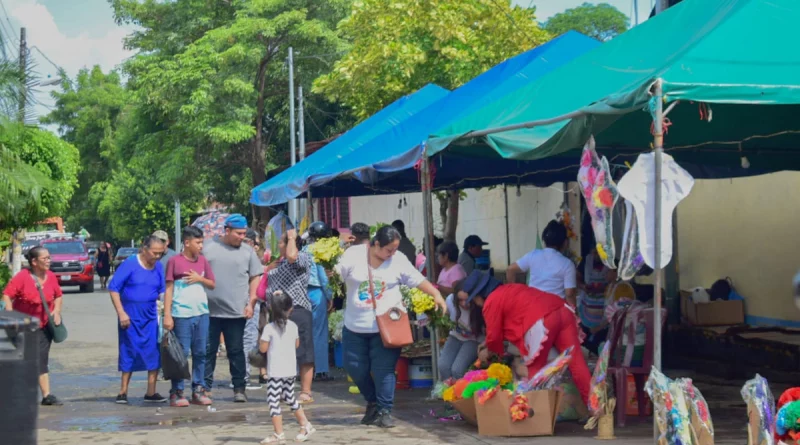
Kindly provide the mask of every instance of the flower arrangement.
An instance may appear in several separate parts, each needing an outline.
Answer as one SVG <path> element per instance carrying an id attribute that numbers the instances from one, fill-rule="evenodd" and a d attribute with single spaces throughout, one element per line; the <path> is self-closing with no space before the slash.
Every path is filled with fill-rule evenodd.
<path id="1" fill-rule="evenodd" d="M 616 403 L 616 398 L 609 398 L 609 394 L 611 390 L 607 377 L 607 370 L 610 352 L 610 342 L 606 342 L 601 352 L 592 375 L 589 402 L 589 409 L 592 416 L 585 426 L 585 429 L 590 430 L 597 426 L 602 417 L 614 415 L 613 414 Z"/>
<path id="2" fill-rule="evenodd" d="M 315 262 L 323 267 L 327 271 L 334 271 L 333 273 L 329 279 L 328 287 L 330 288 L 335 298 L 341 298 L 345 296 L 344 288 L 344 284 L 342 279 L 334 270 L 335 267 L 344 251 L 338 238 L 334 237 L 329 237 L 315 241 L 308 249 L 313 256 Z"/>
<path id="3" fill-rule="evenodd" d="M 329 334 L 330 339 L 334 341 L 342 341 L 342 332 L 344 324 L 344 310 L 339 310 L 333 312 L 329 314 L 328 322 Z"/>
<path id="4" fill-rule="evenodd" d="M 448 315 L 444 314 L 440 309 L 435 306 L 434 297 L 416 288 L 412 288 L 402 285 L 400 289 L 403 299 L 404 304 L 408 310 L 418 315 L 425 315 L 434 327 L 438 328 L 442 331 L 449 332 L 454 326 L 454 324 Z"/>
<path id="5" fill-rule="evenodd" d="M 513 378 L 512 372 L 509 366 L 499 363 L 495 363 L 490 365 L 486 372 L 487 376 L 498 380 L 500 386 L 504 386 L 512 382 Z"/>

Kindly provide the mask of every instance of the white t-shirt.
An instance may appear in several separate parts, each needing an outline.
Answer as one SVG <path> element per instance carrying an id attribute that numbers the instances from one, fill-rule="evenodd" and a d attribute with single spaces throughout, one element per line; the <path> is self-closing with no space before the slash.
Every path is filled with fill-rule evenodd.
<path id="1" fill-rule="evenodd" d="M 263 341 L 269 342 L 267 368 L 267 373 L 270 378 L 282 378 L 295 377 L 297 374 L 296 343 L 299 338 L 298 328 L 296 324 L 290 320 L 287 320 L 285 328 L 282 332 L 275 322 L 270 323 L 264 327 L 261 339 Z"/>
<path id="2" fill-rule="evenodd" d="M 476 333 L 471 331 L 470 316 L 471 310 L 461 308 L 460 318 L 456 319 L 457 313 L 456 305 L 458 300 L 454 294 L 451 294 L 447 297 L 446 302 L 450 319 L 456 324 L 456 327 L 450 331 L 450 335 L 461 341 L 477 341 L 481 333 Z"/>
<path id="3" fill-rule="evenodd" d="M 336 267 L 337 271 L 344 281 L 346 288 L 347 299 L 344 316 L 344 324 L 347 329 L 356 333 L 375 333 L 379 332 L 369 292 L 368 276 L 367 245 L 360 245 L 352 247 L 345 251 Z M 400 286 L 404 285 L 413 288 L 418 286 L 426 279 L 408 260 L 404 254 L 396 254 L 384 261 L 382 265 L 372 271 L 374 290 L 378 314 L 386 313 L 391 307 L 403 307 Z"/>
<path id="4" fill-rule="evenodd" d="M 550 248 L 531 251 L 516 262 L 522 271 L 530 273 L 528 285 L 542 291 L 558 295 L 565 299 L 565 289 L 569 289 L 576 288 L 576 269 L 574 263 L 562 254 L 554 249 Z"/>

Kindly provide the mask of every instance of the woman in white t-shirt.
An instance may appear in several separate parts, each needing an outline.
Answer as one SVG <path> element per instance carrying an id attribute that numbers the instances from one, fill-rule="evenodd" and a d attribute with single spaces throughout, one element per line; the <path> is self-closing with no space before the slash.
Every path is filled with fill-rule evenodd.
<path id="1" fill-rule="evenodd" d="M 446 312 L 446 304 L 439 292 L 402 254 L 396 255 L 401 237 L 400 233 L 390 225 L 380 228 L 368 245 L 351 246 L 342 256 L 336 270 L 343 280 L 346 288 L 346 301 L 342 339 L 345 369 L 359 389 L 368 404 L 362 424 L 390 428 L 394 426 L 391 416 L 396 382 L 395 368 L 401 349 L 384 347 L 378 328 L 372 297 L 376 298 L 377 314 L 382 314 L 392 307 L 402 307 L 401 285 L 417 288 L 433 296 L 437 306 Z M 372 273 L 373 291 L 371 296 L 369 281 L 370 268 Z"/>
<path id="2" fill-rule="evenodd" d="M 458 281 L 453 284 L 453 293 L 449 295 L 446 301 L 450 318 L 456 325 L 450 332 L 445 344 L 440 353 L 438 364 L 440 378 L 444 381 L 451 378 L 458 379 L 464 376 L 470 365 L 472 365 L 478 357 L 478 344 L 484 340 L 484 324 L 481 308 L 476 306 L 474 302 L 467 302 L 468 295 L 464 293 L 459 294 L 462 281 Z"/>

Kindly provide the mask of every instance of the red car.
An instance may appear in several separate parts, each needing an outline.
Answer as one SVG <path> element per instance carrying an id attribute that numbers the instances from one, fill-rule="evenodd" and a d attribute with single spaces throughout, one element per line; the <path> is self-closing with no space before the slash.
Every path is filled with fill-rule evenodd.
<path id="1" fill-rule="evenodd" d="M 80 286 L 81 292 L 88 293 L 94 292 L 94 277 L 95 273 L 93 263 L 89 255 L 88 250 L 83 241 L 76 239 L 46 239 L 40 244 L 49 251 L 51 256 L 51 265 L 50 269 L 58 278 L 61 286 Z"/>

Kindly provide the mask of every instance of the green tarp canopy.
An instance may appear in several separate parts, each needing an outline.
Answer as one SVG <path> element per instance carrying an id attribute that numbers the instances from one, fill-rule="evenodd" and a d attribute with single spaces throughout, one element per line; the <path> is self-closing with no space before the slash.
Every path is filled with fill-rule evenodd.
<path id="1" fill-rule="evenodd" d="M 800 0 L 686 0 L 507 96 L 501 97 L 433 134 L 427 142 L 427 153 L 430 157 L 448 148 L 448 153 L 522 160 L 574 157 L 591 133 L 596 136 L 599 151 L 613 162 L 633 161 L 638 154 L 650 149 L 652 118 L 648 110 L 651 86 L 658 77 L 662 79 L 667 107 L 678 101 L 668 115 L 670 121 L 665 138 L 665 150 L 681 162 L 712 166 L 732 177 L 782 170 L 800 170 L 800 53 L 797 49 L 797 30 L 800 26 Z M 577 111 L 579 116 L 551 124 L 464 138 L 467 133 L 559 117 Z M 745 155 L 752 166 L 745 171 L 741 166 Z"/>

